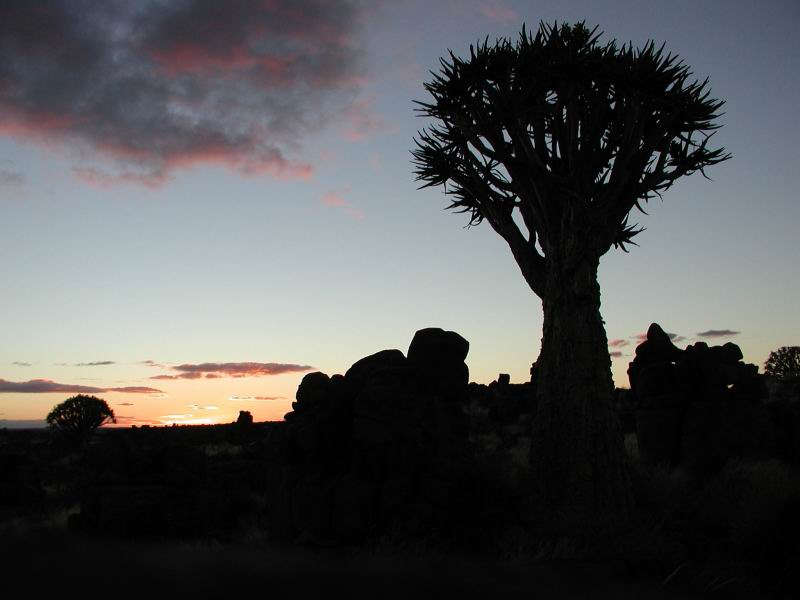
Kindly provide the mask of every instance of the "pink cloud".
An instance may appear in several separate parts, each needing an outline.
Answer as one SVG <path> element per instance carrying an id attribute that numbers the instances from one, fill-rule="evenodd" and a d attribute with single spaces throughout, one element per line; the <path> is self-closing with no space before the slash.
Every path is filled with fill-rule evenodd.
<path id="1" fill-rule="evenodd" d="M 287 373 L 297 373 L 312 370 L 313 366 L 279 363 L 241 362 L 237 363 L 213 363 L 185 364 L 169 367 L 178 374 L 163 374 L 149 377 L 154 380 L 198 379 L 202 378 L 213 379 L 228 377 L 238 378 L 247 377 L 257 377 L 279 375 Z"/>
<path id="2" fill-rule="evenodd" d="M 519 18 L 518 14 L 504 3 L 498 0 L 483 0 L 479 6 L 479 10 L 484 16 L 493 21 L 504 23 L 518 20 Z"/>
<path id="3" fill-rule="evenodd" d="M 334 191 L 330 191 L 322 195 L 321 202 L 326 206 L 342 210 L 344 212 L 356 220 L 363 220 L 365 216 L 364 212 L 360 209 L 355 207 L 345 199 L 340 192 Z M 345 191 L 349 191 L 348 187 Z"/>
<path id="4" fill-rule="evenodd" d="M 44 9 L 35 2 L 0 3 L 0 135 L 62 148 L 84 163 L 75 167 L 74 174 L 89 185 L 105 187 L 123 184 L 158 186 L 169 180 L 175 171 L 198 165 L 218 165 L 245 175 L 295 179 L 310 178 L 313 166 L 293 156 L 301 149 L 303 138 L 325 125 L 319 114 L 337 115 L 364 83 L 361 37 L 365 7 L 348 0 L 242 0 L 139 3 L 134 11 L 126 3 L 104 2 L 89 10 L 81 3 L 53 0 Z M 375 125 L 369 118 L 361 124 L 367 131 Z M 130 30 L 136 35 L 119 35 Z"/>
<path id="5" fill-rule="evenodd" d="M 611 347 L 623 347 L 629 345 L 629 341 L 628 341 L 624 339 L 613 339 L 608 342 L 608 346 Z"/>
<path id="6" fill-rule="evenodd" d="M 355 101 L 343 110 L 344 124 L 344 137 L 350 141 L 361 141 L 375 134 L 387 131 L 385 120 L 379 116 L 375 114 L 374 105 L 374 97 Z"/>

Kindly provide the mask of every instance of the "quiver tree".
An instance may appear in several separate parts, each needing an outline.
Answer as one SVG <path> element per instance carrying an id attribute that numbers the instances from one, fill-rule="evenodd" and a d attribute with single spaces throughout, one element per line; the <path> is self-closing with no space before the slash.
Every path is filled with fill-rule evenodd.
<path id="1" fill-rule="evenodd" d="M 66 400 L 53 408 L 45 419 L 54 433 L 72 445 L 79 446 L 86 444 L 96 429 L 109 422 L 116 423 L 114 412 L 105 401 L 94 396 L 84 395 L 77 395 Z"/>
<path id="2" fill-rule="evenodd" d="M 581 24 L 541 25 L 535 36 L 523 29 L 516 43 L 504 39 L 471 47 L 467 60 L 450 53 L 432 79 L 423 85 L 433 100 L 418 103 L 421 116 L 433 118 L 433 124 L 419 133 L 412 151 L 416 177 L 425 187 L 441 185 L 452 201 L 448 208 L 469 214 L 471 226 L 485 220 L 506 241 L 530 288 L 542 299 L 544 319 L 541 351 L 537 364 L 538 409 L 533 432 L 532 461 L 538 478 L 546 521 L 558 527 L 571 529 L 604 516 L 615 522 L 626 514 L 630 503 L 620 430 L 611 408 L 612 381 L 606 335 L 600 312 L 600 291 L 597 278 L 599 260 L 612 246 L 624 249 L 641 230 L 628 222 L 631 211 L 672 186 L 678 179 L 730 158 L 722 149 L 711 150 L 709 143 L 723 102 L 710 97 L 707 81 L 693 81 L 688 66 L 650 41 L 643 48 L 599 42 L 600 33 Z"/>

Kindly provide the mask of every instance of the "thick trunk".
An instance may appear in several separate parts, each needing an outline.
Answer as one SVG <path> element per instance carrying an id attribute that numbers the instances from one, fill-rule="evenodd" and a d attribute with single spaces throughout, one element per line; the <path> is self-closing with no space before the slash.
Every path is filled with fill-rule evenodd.
<path id="1" fill-rule="evenodd" d="M 544 524 L 557 534 L 585 533 L 619 527 L 630 513 L 631 495 L 629 478 L 624 457 L 624 444 L 620 426 L 612 407 L 613 384 L 606 335 L 600 312 L 600 292 L 597 276 L 598 259 L 584 259 L 568 268 L 552 263 L 548 264 L 546 287 L 542 300 L 544 315 L 542 346 L 536 370 L 538 407 L 534 425 L 531 461 L 540 490 L 536 501 Z"/>

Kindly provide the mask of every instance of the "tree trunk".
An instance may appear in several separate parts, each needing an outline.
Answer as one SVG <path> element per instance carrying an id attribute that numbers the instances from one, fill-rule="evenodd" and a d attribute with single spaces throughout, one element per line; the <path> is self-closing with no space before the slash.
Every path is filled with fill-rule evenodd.
<path id="1" fill-rule="evenodd" d="M 613 383 L 606 334 L 600 312 L 600 290 L 597 278 L 599 258 L 585 258 L 568 269 L 549 260 L 543 304 L 544 319 L 542 344 L 535 375 L 538 405 L 533 432 L 531 460 L 540 495 L 534 500 L 543 524 L 550 532 L 560 535 L 599 533 L 622 526 L 632 507 L 630 481 L 625 460 L 622 430 L 612 406 Z"/>

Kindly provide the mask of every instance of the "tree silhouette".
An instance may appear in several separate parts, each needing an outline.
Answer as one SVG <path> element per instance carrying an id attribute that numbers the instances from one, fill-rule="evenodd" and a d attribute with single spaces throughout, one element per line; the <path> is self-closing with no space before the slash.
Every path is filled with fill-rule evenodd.
<path id="1" fill-rule="evenodd" d="M 52 430 L 71 444 L 78 445 L 85 444 L 97 428 L 108 422 L 117 423 L 113 411 L 104 400 L 94 396 L 78 395 L 68 399 L 54 407 L 47 416 L 46 420 Z"/>
<path id="2" fill-rule="evenodd" d="M 531 458 L 538 478 L 548 523 L 574 529 L 577 523 L 596 523 L 600 515 L 615 521 L 629 512 L 630 497 L 620 429 L 610 405 L 613 387 L 597 277 L 599 258 L 613 246 L 624 249 L 641 230 L 628 223 L 631 210 L 671 187 L 681 177 L 726 160 L 731 155 L 708 147 L 723 101 L 710 98 L 707 81 L 691 81 L 691 70 L 677 57 L 650 41 L 642 48 L 597 41 L 601 34 L 581 24 L 541 24 L 535 36 L 523 29 L 516 43 L 506 39 L 471 46 L 469 58 L 461 59 L 452 52 L 440 61 L 442 69 L 423 85 L 433 100 L 418 103 L 421 116 L 434 118 L 434 124 L 418 133 L 412 153 L 417 178 L 425 187 L 441 185 L 452 200 L 448 208 L 470 214 L 469 226 L 486 220 L 507 243 L 530 288 L 542 299 L 544 317 L 541 350 L 537 363 L 538 401 Z"/>
<path id="3" fill-rule="evenodd" d="M 765 373 L 781 380 L 800 380 L 800 346 L 784 346 L 770 353 L 765 364 Z"/>

